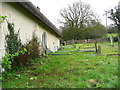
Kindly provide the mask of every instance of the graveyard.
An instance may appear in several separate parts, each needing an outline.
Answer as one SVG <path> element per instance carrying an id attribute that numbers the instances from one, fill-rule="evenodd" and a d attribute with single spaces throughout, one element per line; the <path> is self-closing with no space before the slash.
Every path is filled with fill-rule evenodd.
<path id="1" fill-rule="evenodd" d="M 94 43 L 82 43 L 71 45 L 62 46 L 58 52 L 50 53 L 42 58 L 40 59 L 33 60 L 31 61 L 31 65 L 29 66 L 19 68 L 19 70 L 11 71 L 11 72 L 7 77 L 3 77 L 2 87 L 5 88 L 117 88 L 118 86 L 118 56 L 119 58 L 118 49 L 118 42 L 115 42 L 113 47 L 110 42 L 104 42 L 102 43 L 97 43 L 97 46 L 99 46 L 99 51 L 97 54 L 96 52 Z"/>
<path id="2" fill-rule="evenodd" d="M 91 0 L 89 3 L 80 0 L 75 2 L 71 2 L 67 7 L 60 8 L 58 18 L 54 16 L 57 11 L 53 9 L 57 9 L 61 2 L 55 2 L 51 4 L 47 5 L 48 1 L 44 4 L 41 0 L 38 6 L 34 4 L 32 0 L 29 2 L 20 2 L 15 0 L 15 3 L 4 2 L 0 2 L 2 9 L 2 16 L 0 16 L 0 50 L 0 73 L 0 89 L 11 89 L 28 88 L 28 89 L 61 88 L 111 88 L 115 89 L 120 87 L 119 76 L 120 76 L 119 69 L 119 59 L 120 55 L 119 51 L 120 45 L 120 17 L 119 19 L 120 13 L 120 0 L 117 6 L 111 7 L 114 3 L 112 2 L 109 9 L 105 7 L 104 10 L 102 9 L 104 6 L 109 6 L 109 2 L 103 4 L 103 1 L 98 1 L 94 4 Z M 41 10 L 48 6 L 48 8 L 44 10 L 50 13 L 46 14 Z M 104 11 L 105 12 L 99 12 L 100 16 L 92 9 L 95 9 L 98 11 Z M 98 5 L 101 9 L 101 10 L 97 10 Z M 96 5 L 95 7 L 91 7 L 92 4 Z M 57 22 L 53 23 L 56 18 Z M 55 6 L 52 10 L 51 6 Z M 51 16 L 48 19 L 47 15 Z M 41 8 L 42 5 L 46 7 Z M 53 19 L 50 20 L 51 17 L 55 18 Z M 63 2 L 61 5 L 65 4 Z"/>

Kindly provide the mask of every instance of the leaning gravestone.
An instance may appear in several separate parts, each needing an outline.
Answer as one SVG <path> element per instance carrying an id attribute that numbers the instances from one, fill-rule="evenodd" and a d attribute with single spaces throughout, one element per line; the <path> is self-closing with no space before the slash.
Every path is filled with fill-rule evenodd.
<path id="1" fill-rule="evenodd" d="M 114 46 L 113 37 L 111 36 L 110 38 L 111 46 Z"/>

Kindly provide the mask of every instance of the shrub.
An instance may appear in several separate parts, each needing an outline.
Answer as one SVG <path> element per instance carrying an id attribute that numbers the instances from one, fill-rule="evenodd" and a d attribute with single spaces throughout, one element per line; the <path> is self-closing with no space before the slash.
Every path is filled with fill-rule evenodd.
<path id="1" fill-rule="evenodd" d="M 0 24 L 5 22 L 3 21 L 8 17 L 6 16 L 0 16 Z"/>
<path id="2" fill-rule="evenodd" d="M 12 68 L 13 65 L 11 64 L 13 64 L 11 60 L 11 58 L 13 58 L 20 55 L 20 54 L 24 55 L 27 51 L 25 48 L 24 49 L 16 53 L 12 54 L 5 54 L 5 55 L 2 59 L 2 63 L 1 61 L 2 67 L 3 69 L 1 70 L 2 74 L 2 81 L 3 81 L 10 76 L 14 74 L 10 74 L 14 71 L 15 68 Z M 4 73 L 3 71 L 4 70 Z"/>
<path id="3" fill-rule="evenodd" d="M 39 46 L 40 42 L 38 42 L 38 39 L 36 35 L 35 36 L 35 32 L 33 32 L 32 39 L 28 42 L 29 43 L 25 45 L 25 49 L 26 47 L 27 49 L 30 54 L 31 59 L 39 58 L 40 57 L 40 53 Z"/>
<path id="4" fill-rule="evenodd" d="M 14 24 L 13 23 L 9 23 L 8 21 L 8 31 L 9 33 L 5 36 L 6 44 L 6 52 L 9 54 L 13 54 L 19 51 L 19 50 L 21 46 L 21 41 L 19 37 L 19 30 L 16 34 L 14 28 Z"/>
<path id="5" fill-rule="evenodd" d="M 21 46 L 21 50 L 24 48 L 28 49 L 26 50 L 28 51 L 24 54 L 19 54 L 19 56 L 17 56 L 13 59 L 15 59 L 16 62 L 17 60 L 17 65 L 16 63 L 17 67 L 19 65 L 29 65 L 30 64 L 30 60 L 33 59 L 39 58 L 40 56 L 39 44 L 38 39 L 35 35 L 35 32 L 33 32 L 33 34 L 32 39 L 25 44 Z"/>
<path id="6" fill-rule="evenodd" d="M 19 37 L 19 30 L 16 34 L 14 28 L 14 24 L 12 23 L 7 22 L 8 24 L 8 33 L 5 38 L 6 42 L 5 48 L 6 46 L 6 52 L 8 56 L 6 56 L 3 58 L 6 63 L 5 65 L 7 65 L 8 62 L 9 65 L 7 66 L 12 65 L 12 67 L 16 67 L 22 65 L 28 65 L 30 60 L 32 59 L 39 58 L 40 56 L 39 44 L 37 36 L 35 35 L 35 31 L 33 32 L 32 39 L 25 44 L 23 46 Z M 14 54 L 19 52 L 20 51 L 25 49 L 23 48 L 27 49 L 27 52 L 23 54 L 21 53 L 20 53 L 17 55 L 13 57 L 11 57 L 11 55 L 15 55 Z"/>
<path id="7" fill-rule="evenodd" d="M 16 53 L 12 54 L 5 54 L 5 55 L 2 59 L 2 68 L 4 68 L 7 72 L 10 68 L 11 70 L 12 63 L 11 59 L 15 59 L 13 58 L 20 55 L 20 54 L 24 55 L 27 51 L 25 48 L 24 49 Z"/>
<path id="8" fill-rule="evenodd" d="M 14 24 L 12 23 L 7 22 L 8 26 L 8 33 L 5 37 L 6 43 L 5 47 L 7 48 L 5 49 L 7 54 L 9 55 L 13 55 L 13 54 L 18 52 L 20 49 L 21 45 L 21 41 L 19 37 L 19 30 L 16 34 L 14 28 Z M 16 64 L 17 61 L 14 60 L 14 57 L 10 57 L 10 61 L 11 60 L 13 64 Z"/>

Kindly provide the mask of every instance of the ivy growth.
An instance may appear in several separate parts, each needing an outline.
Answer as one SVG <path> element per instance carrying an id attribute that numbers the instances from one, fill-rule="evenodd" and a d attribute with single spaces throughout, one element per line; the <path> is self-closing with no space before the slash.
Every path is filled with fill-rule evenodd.
<path id="1" fill-rule="evenodd" d="M 8 26 L 8 33 L 5 37 L 6 44 L 5 45 L 5 49 L 7 54 L 9 55 L 13 55 L 19 51 L 21 47 L 21 43 L 22 44 L 20 39 L 19 36 L 19 29 L 16 34 L 15 32 L 14 27 L 14 24 L 12 23 L 7 22 Z M 12 63 L 12 64 L 16 64 L 16 60 L 15 62 L 14 57 L 10 57 L 10 59 Z"/>
<path id="2" fill-rule="evenodd" d="M 24 48 L 24 49 L 13 54 L 5 54 L 5 55 L 2 59 L 2 69 L 3 67 L 6 71 L 10 69 L 11 69 L 12 63 L 11 59 L 15 57 L 15 56 L 19 56 L 21 54 L 25 54 L 27 51 L 28 50 Z"/>
<path id="3" fill-rule="evenodd" d="M 8 17 L 6 16 L 0 16 L 0 24 L 5 22 L 3 21 Z"/>

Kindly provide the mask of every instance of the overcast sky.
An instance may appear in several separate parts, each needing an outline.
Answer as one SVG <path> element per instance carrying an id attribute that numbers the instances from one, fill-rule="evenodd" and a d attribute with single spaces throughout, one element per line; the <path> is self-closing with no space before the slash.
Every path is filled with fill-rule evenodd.
<path id="1" fill-rule="evenodd" d="M 41 13 L 42 13 L 54 24 L 57 28 L 61 25 L 59 23 L 58 25 L 57 19 L 60 19 L 60 14 L 59 14 L 61 9 L 66 8 L 67 8 L 68 4 L 70 5 L 74 2 L 80 1 L 78 0 L 30 0 L 35 6 L 39 6 Z M 85 3 L 90 4 L 92 9 L 94 13 L 98 15 L 101 19 L 101 23 L 104 25 L 106 25 L 106 20 L 105 16 L 102 15 L 105 14 L 105 10 L 107 11 L 113 8 L 118 5 L 118 3 L 120 0 L 80 0 L 83 2 L 87 2 Z M 108 18 L 108 25 L 112 23 Z"/>

